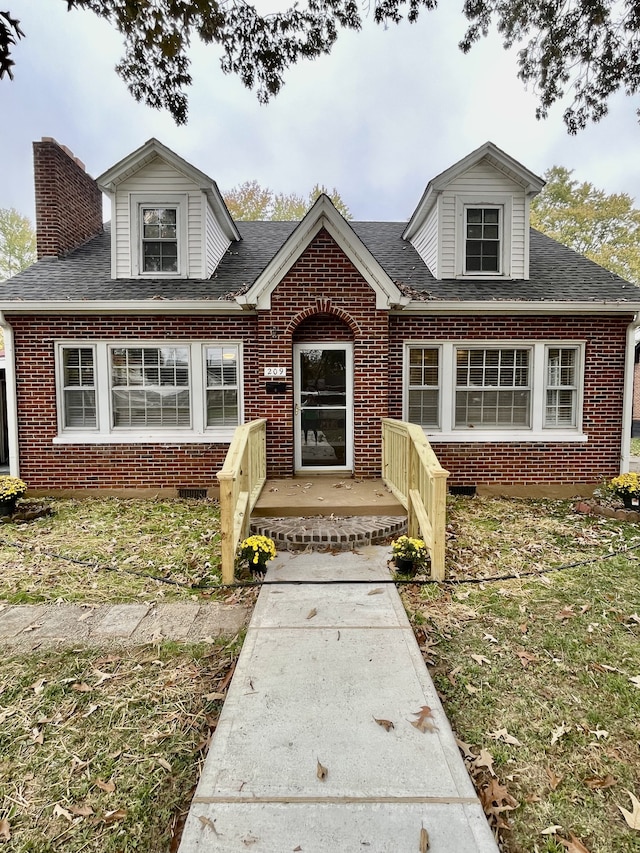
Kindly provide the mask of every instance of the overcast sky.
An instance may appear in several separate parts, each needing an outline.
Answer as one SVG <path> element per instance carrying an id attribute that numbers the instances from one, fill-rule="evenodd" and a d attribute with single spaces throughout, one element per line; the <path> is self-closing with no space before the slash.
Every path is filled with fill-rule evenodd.
<path id="1" fill-rule="evenodd" d="M 432 12 L 423 11 L 419 24 L 381 28 L 368 19 L 361 33 L 342 33 L 330 56 L 291 68 L 282 92 L 266 107 L 235 78 L 222 75 L 217 48 L 197 45 L 192 52 L 194 84 L 190 91 L 190 118 L 187 126 L 177 127 L 169 116 L 135 103 L 113 69 L 122 52 L 119 35 L 89 12 L 67 11 L 65 0 L 7 0 L 7 8 L 20 19 L 27 37 L 15 48 L 15 81 L 0 80 L 0 207 L 13 207 L 33 218 L 32 141 L 48 135 L 69 147 L 95 177 L 153 136 L 216 180 L 223 190 L 253 178 L 277 191 L 305 194 L 317 182 L 337 188 L 357 220 L 406 220 L 412 213 L 428 180 L 489 139 L 538 175 L 556 163 L 574 169 L 576 179 L 589 181 L 609 192 L 629 192 L 640 205 L 639 126 L 635 115 L 636 101 L 619 95 L 611 104 L 610 116 L 575 137 L 567 136 L 559 106 L 544 123 L 535 120 L 535 99 L 517 78 L 515 56 L 505 52 L 496 36 L 484 40 L 465 57 L 456 47 L 466 28 L 459 1 Z"/>

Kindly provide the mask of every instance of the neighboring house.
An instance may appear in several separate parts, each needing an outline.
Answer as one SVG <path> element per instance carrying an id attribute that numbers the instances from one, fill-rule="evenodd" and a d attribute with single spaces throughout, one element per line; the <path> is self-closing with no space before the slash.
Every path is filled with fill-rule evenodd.
<path id="1" fill-rule="evenodd" d="M 635 316 L 640 307 L 639 289 L 529 227 L 529 204 L 544 182 L 490 142 L 431 180 L 409 222 L 347 222 L 322 195 L 301 222 L 233 222 L 214 181 L 153 138 L 93 181 L 70 153 L 52 139 L 34 143 L 39 262 L 2 286 L 0 316 L 6 341 L 11 464 L 35 492 L 111 490 L 174 494 L 176 489 L 212 488 L 237 424 L 267 417 L 268 475 L 274 477 L 327 473 L 368 478 L 381 475 L 381 418 L 388 416 L 421 424 L 453 485 L 507 493 L 566 495 L 585 492 L 626 467 L 631 423 Z M 112 225 L 102 228 L 101 190 L 111 198 Z"/>
<path id="2" fill-rule="evenodd" d="M 9 464 L 8 426 L 6 396 L 6 374 L 4 344 L 0 335 L 0 468 L 4 469 Z"/>

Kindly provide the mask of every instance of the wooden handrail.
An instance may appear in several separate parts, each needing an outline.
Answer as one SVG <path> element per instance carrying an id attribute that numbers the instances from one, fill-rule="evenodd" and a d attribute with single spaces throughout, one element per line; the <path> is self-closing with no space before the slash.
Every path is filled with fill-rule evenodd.
<path id="1" fill-rule="evenodd" d="M 234 582 L 235 555 L 239 542 L 248 535 L 251 514 L 266 480 L 266 419 L 262 418 L 237 427 L 227 453 L 223 467 L 217 474 L 220 487 L 221 563 L 222 571 L 222 582 L 226 584 Z"/>
<path id="2" fill-rule="evenodd" d="M 425 542 L 431 559 L 431 577 L 436 580 L 445 580 L 446 484 L 449 473 L 440 464 L 421 427 L 417 425 L 393 419 L 382 418 L 382 480 L 408 512 L 408 535 L 414 537 L 419 535 Z"/>

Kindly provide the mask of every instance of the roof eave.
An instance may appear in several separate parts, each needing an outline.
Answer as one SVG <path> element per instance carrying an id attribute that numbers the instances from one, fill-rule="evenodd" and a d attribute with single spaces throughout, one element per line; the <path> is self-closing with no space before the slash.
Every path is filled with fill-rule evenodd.
<path id="1" fill-rule="evenodd" d="M 247 312 L 234 300 L 175 300 L 153 299 L 122 301 L 99 300 L 91 301 L 87 300 L 17 301 L 0 301 L 0 312 L 7 314 L 119 314 L 239 314 Z"/>
<path id="2" fill-rule="evenodd" d="M 631 314 L 640 312 L 640 302 L 604 301 L 581 302 L 553 301 L 527 301 L 475 300 L 466 301 L 454 300 L 412 300 L 404 309 L 393 313 L 450 314 L 518 314 L 538 315 L 542 314 L 559 315 L 584 314 Z"/>

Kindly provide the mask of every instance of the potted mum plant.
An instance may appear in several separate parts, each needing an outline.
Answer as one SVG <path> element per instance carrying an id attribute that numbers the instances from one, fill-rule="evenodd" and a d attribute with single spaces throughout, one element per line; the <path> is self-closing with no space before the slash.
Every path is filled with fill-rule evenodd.
<path id="1" fill-rule="evenodd" d="M 610 489 L 621 499 L 627 508 L 640 508 L 640 474 L 636 472 L 625 473 L 613 478 L 609 484 Z"/>
<path id="2" fill-rule="evenodd" d="M 421 567 L 425 560 L 427 555 L 427 551 L 425 543 L 422 539 L 410 537 L 406 535 L 402 535 L 397 539 L 392 542 L 392 554 L 395 565 L 398 572 L 413 574 Z"/>
<path id="3" fill-rule="evenodd" d="M 15 512 L 17 500 L 23 496 L 27 490 L 26 484 L 19 478 L 6 475 L 0 476 L 0 516 L 6 516 L 11 515 Z"/>
<path id="4" fill-rule="evenodd" d="M 241 542 L 239 548 L 239 560 L 246 562 L 251 573 L 258 576 L 264 576 L 267 562 L 275 557 L 277 552 L 273 540 L 268 537 L 261 535 L 252 535 Z"/>

